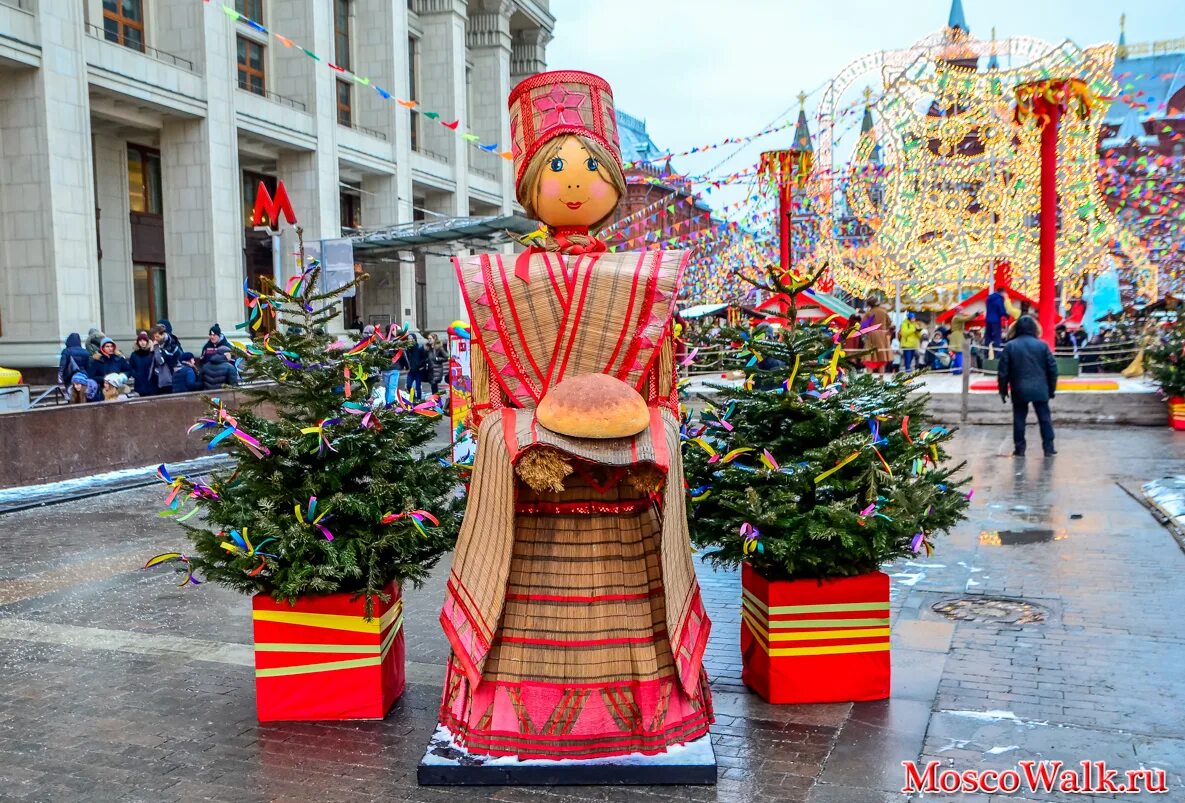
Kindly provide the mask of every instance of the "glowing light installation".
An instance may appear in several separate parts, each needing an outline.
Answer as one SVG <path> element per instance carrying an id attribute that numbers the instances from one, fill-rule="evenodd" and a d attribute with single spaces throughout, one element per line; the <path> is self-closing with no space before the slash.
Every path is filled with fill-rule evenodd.
<path id="1" fill-rule="evenodd" d="M 1032 295 L 1040 284 L 1042 130 L 1049 109 L 1039 109 L 1050 87 L 1074 88 L 1059 108 L 1071 111 L 1061 116 L 1054 137 L 1045 139 L 1046 154 L 1056 148 L 1056 197 L 1046 196 L 1058 226 L 1046 228 L 1053 279 L 1074 294 L 1084 274 L 1100 270 L 1110 254 L 1125 257 L 1141 296 L 1156 297 L 1156 275 L 1140 243 L 1120 225 L 1103 200 L 1099 186 L 1096 148 L 1102 124 L 1101 106 L 1118 89 L 1110 74 L 1116 48 L 1110 44 L 1083 50 L 1069 41 L 1055 47 L 1027 36 L 988 42 L 973 39 L 960 28 L 948 28 L 908 49 L 865 56 L 845 68 L 826 90 L 820 108 L 816 168 L 808 191 L 824 220 L 837 221 L 838 196 L 846 189 L 847 208 L 874 231 L 866 247 L 845 248 L 836 235 L 824 232 L 812 262 L 829 261 L 839 283 L 853 293 L 905 282 L 919 291 L 988 285 L 999 259 L 1012 264 L 1015 288 Z M 836 108 L 850 87 L 868 74 L 876 74 L 883 91 L 876 107 L 876 134 L 861 138 L 851 163 L 841 175 L 833 166 Z M 1012 67 L 977 70 L 978 59 L 992 55 L 1011 56 Z M 878 182 L 881 203 L 874 203 L 869 188 Z M 877 144 L 883 167 L 869 161 Z"/>

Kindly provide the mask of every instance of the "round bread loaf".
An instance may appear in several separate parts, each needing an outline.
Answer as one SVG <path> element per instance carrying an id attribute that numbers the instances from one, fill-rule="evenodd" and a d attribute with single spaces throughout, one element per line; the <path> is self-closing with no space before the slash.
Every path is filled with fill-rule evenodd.
<path id="1" fill-rule="evenodd" d="M 546 394 L 537 407 L 536 418 L 540 425 L 553 432 L 571 437 L 601 439 L 628 437 L 638 434 L 649 426 L 650 416 L 646 403 L 637 391 L 621 380 L 606 374 L 585 374 L 563 379 Z"/>

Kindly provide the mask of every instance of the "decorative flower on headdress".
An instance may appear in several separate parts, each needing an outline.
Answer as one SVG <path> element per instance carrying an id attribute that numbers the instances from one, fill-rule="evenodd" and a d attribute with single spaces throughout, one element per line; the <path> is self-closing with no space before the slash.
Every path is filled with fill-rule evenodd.
<path id="1" fill-rule="evenodd" d="M 542 113 L 540 128 L 544 130 L 561 125 L 584 125 L 578 110 L 583 107 L 588 99 L 586 95 L 570 91 L 560 84 L 556 84 L 548 94 L 534 100 L 535 108 Z"/>

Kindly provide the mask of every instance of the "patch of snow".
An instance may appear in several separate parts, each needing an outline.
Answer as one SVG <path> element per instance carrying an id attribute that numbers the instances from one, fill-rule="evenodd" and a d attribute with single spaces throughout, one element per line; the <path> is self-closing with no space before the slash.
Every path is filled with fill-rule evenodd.
<path id="1" fill-rule="evenodd" d="M 914 568 L 920 568 L 924 569 L 929 568 L 946 568 L 945 564 L 920 563 L 913 561 L 907 561 L 902 565 Z"/>
<path id="2" fill-rule="evenodd" d="M 937 752 L 940 753 L 956 749 L 963 749 L 973 740 L 951 739 L 948 744 L 938 749 Z"/>
<path id="3" fill-rule="evenodd" d="M 985 754 L 992 755 L 997 755 L 1014 750 L 1019 749 L 1019 745 L 1011 745 L 1009 746 L 995 746 L 985 751 Z"/>
<path id="4" fill-rule="evenodd" d="M 1048 721 L 1035 721 L 1023 720 L 1010 711 L 1000 710 L 978 711 L 960 710 L 958 711 L 943 711 L 939 712 L 959 717 L 988 722 L 996 722 L 1009 721 L 1023 726 L 1030 727 L 1040 725 L 1047 725 Z"/>
<path id="5" fill-rule="evenodd" d="M 43 497 L 54 498 L 103 487 L 134 479 L 148 479 L 155 476 L 158 464 L 154 465 L 95 474 L 79 478 L 38 485 L 24 486 L 0 490 L 0 504 L 23 502 Z M 221 463 L 233 459 L 230 455 L 219 454 L 173 464 L 166 464 L 172 474 L 185 473 L 176 471 L 178 466 L 187 466 L 192 463 L 200 467 L 201 474 Z"/>
<path id="6" fill-rule="evenodd" d="M 898 573 L 890 575 L 891 578 L 898 579 L 899 585 L 910 586 L 915 586 L 918 582 L 926 577 L 926 573 L 922 571 L 915 573 Z"/>

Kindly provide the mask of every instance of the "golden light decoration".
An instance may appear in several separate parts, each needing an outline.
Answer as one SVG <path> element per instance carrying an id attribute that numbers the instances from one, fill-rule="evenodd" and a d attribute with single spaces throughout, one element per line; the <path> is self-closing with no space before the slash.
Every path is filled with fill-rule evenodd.
<path id="1" fill-rule="evenodd" d="M 1057 239 L 1055 277 L 1072 296 L 1086 274 L 1101 272 L 1110 256 L 1123 256 L 1140 295 L 1156 298 L 1156 274 L 1140 242 L 1123 228 L 1102 198 L 1096 147 L 1102 129 L 1102 108 L 1118 88 L 1111 75 L 1115 49 L 1109 45 L 1082 50 L 1068 41 L 1056 47 L 1025 37 L 987 43 L 951 28 L 908 49 L 866 57 L 843 71 L 823 98 L 817 168 L 808 190 L 824 220 L 838 218 L 834 197 L 843 189 L 849 213 L 872 230 L 871 238 L 854 249 L 828 225 L 811 262 L 829 261 L 839 283 L 854 294 L 900 282 L 918 291 L 986 286 L 998 260 L 1010 261 L 1015 289 L 1036 295 L 1039 273 L 1040 117 L 1031 113 L 1036 97 L 1066 102 L 1071 112 L 1061 117 L 1058 151 L 1059 230 Z M 874 130 L 861 136 L 846 172 L 831 171 L 834 119 L 829 110 L 853 82 L 869 72 L 879 72 L 883 83 Z M 976 60 L 991 53 L 1010 54 L 1020 67 L 979 71 Z M 873 163 L 877 152 L 884 165 Z"/>

